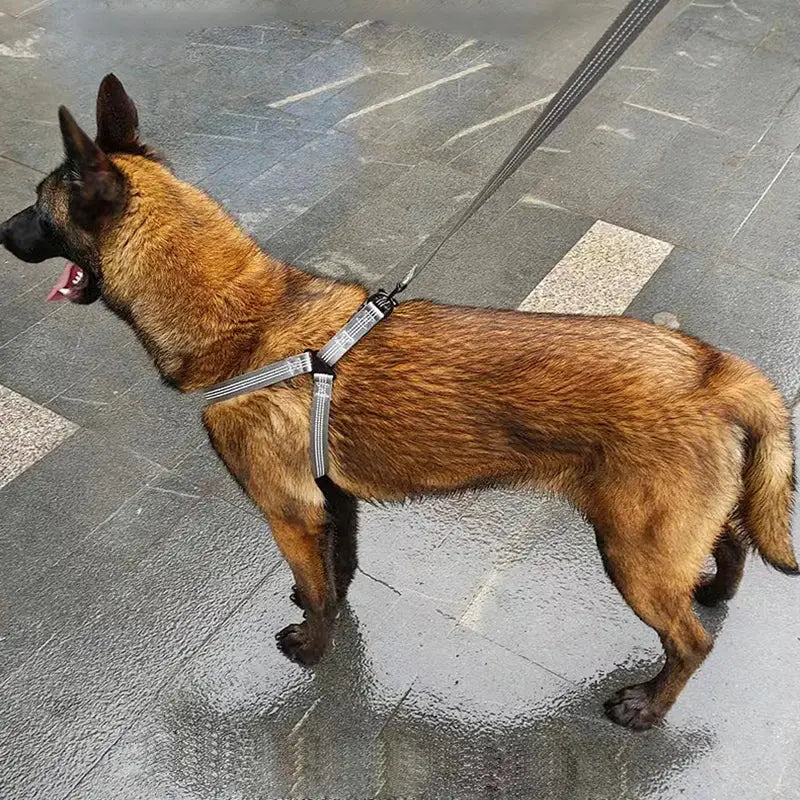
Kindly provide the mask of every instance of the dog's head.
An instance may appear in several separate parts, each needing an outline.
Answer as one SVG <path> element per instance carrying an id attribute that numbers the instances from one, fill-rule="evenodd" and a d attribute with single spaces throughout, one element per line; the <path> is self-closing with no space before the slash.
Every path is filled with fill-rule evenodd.
<path id="1" fill-rule="evenodd" d="M 127 154 L 151 158 L 152 154 L 139 140 L 137 110 L 115 75 L 107 75 L 100 84 L 97 102 L 97 135 L 94 141 L 80 128 L 66 108 L 59 108 L 59 119 L 66 160 L 38 184 L 36 202 L 0 224 L 0 242 L 19 259 L 28 262 L 40 262 L 48 258 L 61 257 L 70 261 L 47 299 L 66 299 L 83 304 L 91 303 L 101 295 L 103 279 L 99 247 L 103 232 L 112 226 L 125 209 L 128 193 L 125 177 L 113 162 L 112 155 Z"/>

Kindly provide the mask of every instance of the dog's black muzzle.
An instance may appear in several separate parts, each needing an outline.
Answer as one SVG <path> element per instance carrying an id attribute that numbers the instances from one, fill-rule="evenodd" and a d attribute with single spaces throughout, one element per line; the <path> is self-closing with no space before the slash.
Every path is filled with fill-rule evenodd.
<path id="1" fill-rule="evenodd" d="M 58 238 L 34 206 L 30 206 L 11 217 L 0 225 L 0 243 L 20 260 L 31 263 L 37 263 L 47 259 L 64 255 L 62 246 Z"/>

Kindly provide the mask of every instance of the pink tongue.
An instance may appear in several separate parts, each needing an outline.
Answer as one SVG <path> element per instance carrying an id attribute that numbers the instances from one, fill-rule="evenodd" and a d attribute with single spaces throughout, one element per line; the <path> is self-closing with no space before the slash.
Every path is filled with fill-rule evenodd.
<path id="1" fill-rule="evenodd" d="M 47 297 L 47 301 L 52 301 L 68 299 L 69 294 L 65 294 L 60 290 L 65 289 L 69 292 L 75 274 L 79 268 L 73 264 L 68 264 Z"/>

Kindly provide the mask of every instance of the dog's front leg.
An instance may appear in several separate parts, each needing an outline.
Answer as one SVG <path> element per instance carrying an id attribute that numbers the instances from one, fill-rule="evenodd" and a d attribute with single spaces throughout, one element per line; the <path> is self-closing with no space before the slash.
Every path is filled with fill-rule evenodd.
<path id="1" fill-rule="evenodd" d="M 291 514 L 274 510 L 267 511 L 274 539 L 293 572 L 305 620 L 301 623 L 287 626 L 276 634 L 279 649 L 291 660 L 308 665 L 318 662 L 322 656 L 330 639 L 332 628 L 337 612 L 337 602 L 332 555 L 332 542 L 323 507 L 310 506 L 293 509 Z"/>

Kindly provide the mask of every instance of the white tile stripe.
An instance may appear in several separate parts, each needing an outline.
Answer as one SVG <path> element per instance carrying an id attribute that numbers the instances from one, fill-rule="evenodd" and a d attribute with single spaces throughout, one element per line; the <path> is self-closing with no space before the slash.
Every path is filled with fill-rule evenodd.
<path id="1" fill-rule="evenodd" d="M 521 311 L 601 315 L 622 314 L 644 285 L 673 249 L 672 244 L 603 221 L 599 219 L 538 284 L 519 307 Z"/>
<path id="2" fill-rule="evenodd" d="M 77 426 L 64 418 L 5 387 L 0 385 L 0 487 L 8 483 L 47 454 L 77 430 Z"/>
<path id="3" fill-rule="evenodd" d="M 357 110 L 344 117 L 340 122 L 344 122 L 378 110 L 384 107 L 407 99 L 416 95 L 430 90 L 446 83 L 461 79 L 461 78 L 492 66 L 487 61 L 479 64 L 422 85 L 396 96 L 389 98 L 385 100 Z"/>
<path id="4" fill-rule="evenodd" d="M 372 68 L 368 68 L 344 78 L 323 84 L 314 88 L 276 100 L 268 104 L 268 108 L 280 108 L 285 106 L 317 95 L 334 89 L 341 88 L 357 81 L 373 72 Z"/>

